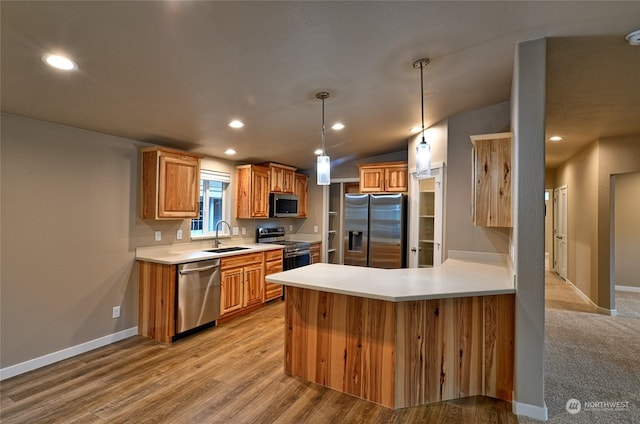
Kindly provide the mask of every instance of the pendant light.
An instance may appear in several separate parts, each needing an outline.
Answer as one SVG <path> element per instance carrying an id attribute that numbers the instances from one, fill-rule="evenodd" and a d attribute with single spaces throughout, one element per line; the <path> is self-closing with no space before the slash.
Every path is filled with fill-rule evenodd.
<path id="1" fill-rule="evenodd" d="M 431 147 L 425 138 L 424 113 L 424 97 L 423 74 L 423 69 L 431 62 L 426 57 L 415 61 L 413 64 L 414 69 L 420 69 L 421 85 L 421 112 L 422 126 L 421 124 L 422 141 L 416 146 L 416 178 L 425 178 L 431 176 Z"/>
<path id="2" fill-rule="evenodd" d="M 330 185 L 330 158 L 326 155 L 325 146 L 325 127 L 324 106 L 324 102 L 330 95 L 328 92 L 323 91 L 316 93 L 315 98 L 322 100 L 322 153 L 317 158 L 317 185 Z"/>

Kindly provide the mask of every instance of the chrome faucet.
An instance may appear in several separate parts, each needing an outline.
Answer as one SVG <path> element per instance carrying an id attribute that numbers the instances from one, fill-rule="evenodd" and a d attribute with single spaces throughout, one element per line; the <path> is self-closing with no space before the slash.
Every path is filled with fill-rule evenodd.
<path id="1" fill-rule="evenodd" d="M 218 232 L 220 224 L 222 223 L 226 224 L 229 229 L 229 234 L 233 233 L 229 223 L 223 220 L 219 220 L 221 221 L 218 221 L 215 227 L 215 246 L 213 247 L 217 248 L 219 247 L 219 243 Z"/>

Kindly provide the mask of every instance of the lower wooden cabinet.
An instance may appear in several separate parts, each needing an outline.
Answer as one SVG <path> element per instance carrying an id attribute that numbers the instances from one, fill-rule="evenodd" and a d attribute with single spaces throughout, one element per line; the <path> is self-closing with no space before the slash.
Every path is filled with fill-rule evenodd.
<path id="1" fill-rule="evenodd" d="M 254 253 L 225 257 L 221 259 L 221 303 L 220 307 L 221 317 L 232 312 L 257 305 L 262 304 L 264 295 L 263 286 L 264 277 L 263 268 L 263 252 Z"/>
<path id="2" fill-rule="evenodd" d="M 311 264 L 318 263 L 321 261 L 320 256 L 321 242 L 314 242 L 310 243 L 310 248 Z"/>
<path id="3" fill-rule="evenodd" d="M 283 255 L 282 250 L 265 251 L 265 276 L 268 275 L 283 271 Z M 264 282 L 265 302 L 282 296 L 283 290 L 282 285 L 278 284 L 270 283 L 265 280 Z"/>
<path id="4" fill-rule="evenodd" d="M 138 261 L 138 288 L 139 292 L 138 301 L 138 334 L 147 337 L 151 338 L 163 343 L 171 343 L 172 338 L 175 334 L 175 300 L 176 278 L 176 265 L 167 265 L 142 261 Z"/>
<path id="5" fill-rule="evenodd" d="M 265 275 L 283 271 L 283 256 L 281 249 L 229 256 L 221 258 L 220 310 L 223 322 L 258 308 L 266 301 L 281 297 L 283 292 L 282 285 L 265 282 Z M 138 326 L 139 334 L 164 343 L 171 343 L 175 332 L 176 289 L 177 281 L 177 265 L 168 265 L 138 260 L 138 283 L 139 289 Z"/>

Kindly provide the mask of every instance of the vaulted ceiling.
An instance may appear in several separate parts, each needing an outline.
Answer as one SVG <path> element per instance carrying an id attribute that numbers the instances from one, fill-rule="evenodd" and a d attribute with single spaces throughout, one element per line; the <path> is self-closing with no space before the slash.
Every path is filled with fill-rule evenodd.
<path id="1" fill-rule="evenodd" d="M 580 146 L 601 136 L 640 132 L 637 116 L 640 47 L 629 47 L 623 35 L 640 27 L 640 2 L 268 2 L 163 1 L 115 2 L 1 1 L 1 108 L 5 112 L 221 157 L 226 147 L 238 150 L 232 161 L 275 161 L 310 169 L 316 160 L 312 152 L 320 145 L 321 103 L 313 95 L 324 89 L 332 94 L 326 102 L 326 125 L 339 121 L 347 126 L 342 131 L 327 130 L 327 152 L 333 159 L 362 157 L 405 149 L 410 128 L 420 124 L 420 73 L 412 67 L 413 61 L 426 56 L 432 60 L 425 73 L 425 125 L 431 125 L 455 114 L 509 100 L 515 46 L 517 42 L 549 36 L 548 71 L 548 132 L 564 136 L 565 143 L 548 144 L 548 162 L 552 166 L 562 162 Z M 69 74 L 45 67 L 40 57 L 47 52 L 62 52 L 76 59 L 80 69 Z M 245 121 L 245 128 L 235 130 L 226 125 L 233 119 Z"/>

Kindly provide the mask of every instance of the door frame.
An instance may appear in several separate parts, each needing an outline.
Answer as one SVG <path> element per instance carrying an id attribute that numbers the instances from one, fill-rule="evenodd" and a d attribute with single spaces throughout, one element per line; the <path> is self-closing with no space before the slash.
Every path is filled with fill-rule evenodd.
<path id="1" fill-rule="evenodd" d="M 565 184 L 554 189 L 554 198 L 553 207 L 554 211 L 553 228 L 553 235 L 554 239 L 553 248 L 553 271 L 567 282 L 568 254 L 568 186 Z M 565 205 L 559 205 L 562 191 L 565 191 Z M 564 234 L 558 236 L 560 226 Z"/>
<path id="2" fill-rule="evenodd" d="M 444 212 L 443 203 L 445 162 L 432 163 L 432 176 L 429 178 L 435 178 L 435 196 L 434 243 L 434 267 L 441 265 L 443 258 L 443 224 Z M 419 245 L 418 239 L 419 191 L 419 181 L 415 176 L 415 169 L 411 169 L 409 176 L 409 200 L 408 223 L 409 237 L 407 237 L 407 268 L 418 268 L 418 259 L 417 254 L 414 254 L 411 249 L 415 247 L 417 249 Z"/>

